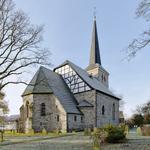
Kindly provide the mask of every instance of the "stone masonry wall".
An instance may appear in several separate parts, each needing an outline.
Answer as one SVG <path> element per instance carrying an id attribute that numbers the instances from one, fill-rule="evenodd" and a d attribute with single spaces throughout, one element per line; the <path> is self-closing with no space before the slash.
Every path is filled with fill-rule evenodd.
<path id="1" fill-rule="evenodd" d="M 91 128 L 95 127 L 95 118 L 94 107 L 84 107 L 80 108 L 80 109 L 84 115 L 83 120 L 84 124 L 84 128 Z"/>
<path id="2" fill-rule="evenodd" d="M 41 131 L 44 127 L 47 131 L 51 131 L 59 129 L 59 130 L 66 131 L 67 128 L 66 113 L 64 109 L 57 98 L 52 94 L 36 94 L 34 95 L 33 112 L 33 129 L 38 132 L 39 131 Z M 46 105 L 46 116 L 41 116 L 41 112 L 40 107 L 41 103 L 45 103 Z"/>
<path id="3" fill-rule="evenodd" d="M 102 67 L 98 66 L 92 69 L 87 71 L 90 75 L 91 74 L 98 79 L 101 83 L 107 87 L 109 87 L 109 75 Z M 105 77 L 105 81 L 104 79 Z"/>
<path id="4" fill-rule="evenodd" d="M 31 128 L 32 130 L 32 109 L 33 99 L 33 95 L 26 95 L 28 96 L 24 96 L 23 99 L 23 106 L 24 110 L 25 111 L 21 112 L 25 114 L 21 114 L 20 117 L 22 115 L 23 116 L 23 120 L 21 121 L 23 121 L 23 125 L 24 129 L 21 131 L 28 132 Z M 27 102 L 29 107 L 28 108 L 28 113 L 29 113 L 27 117 L 27 107 L 26 106 Z"/>
<path id="5" fill-rule="evenodd" d="M 90 107 L 89 109 L 89 107 L 85 107 L 80 109 L 84 115 L 84 127 L 90 126 L 91 127 L 95 127 L 95 107 L 96 109 L 95 105 L 96 95 L 96 91 L 94 90 L 89 91 L 80 93 L 74 95 L 78 102 L 79 103 L 84 100 L 85 100 L 92 104 L 94 107 Z"/>
<path id="6" fill-rule="evenodd" d="M 79 131 L 83 129 L 83 119 L 82 121 L 83 117 L 82 119 L 83 115 L 72 114 L 68 114 L 68 130 L 71 131 L 75 130 Z"/>
<path id="7" fill-rule="evenodd" d="M 111 123 L 112 124 L 118 124 L 119 122 L 119 102 L 118 100 L 114 98 L 101 93 L 97 92 L 97 126 L 99 127 L 104 125 L 107 124 Z M 115 119 L 113 119 L 113 103 L 115 106 Z M 102 109 L 103 105 L 105 109 L 104 108 L 105 112 L 104 110 L 104 116 L 102 113 Z"/>

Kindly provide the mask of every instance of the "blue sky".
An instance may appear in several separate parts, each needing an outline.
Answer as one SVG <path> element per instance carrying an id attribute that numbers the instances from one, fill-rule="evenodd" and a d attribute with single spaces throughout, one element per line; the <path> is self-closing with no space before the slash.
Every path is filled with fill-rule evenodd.
<path id="1" fill-rule="evenodd" d="M 97 9 L 97 22 L 102 63 L 103 67 L 110 72 L 110 88 L 117 94 L 122 95 L 125 102 L 126 102 L 124 110 L 126 115 L 130 116 L 134 109 L 135 109 L 136 105 L 144 103 L 150 99 L 150 79 L 149 81 L 150 74 L 149 65 L 150 61 L 149 57 L 150 55 L 150 51 L 146 48 L 139 52 L 137 56 L 130 62 L 121 60 L 125 57 L 125 53 L 121 51 L 126 47 L 131 40 L 136 37 L 146 29 L 148 25 L 143 19 L 136 19 L 135 12 L 139 1 L 135 0 L 127 0 L 123 1 L 117 0 L 110 1 L 110 0 L 40 0 L 14 0 L 17 8 L 21 9 L 28 14 L 32 23 L 40 25 L 43 24 L 45 25 L 44 32 L 44 40 L 43 45 L 49 48 L 52 54 L 50 58 L 51 62 L 53 63 L 54 67 L 58 65 L 67 59 L 84 68 L 88 65 L 89 59 L 92 29 L 93 23 L 93 12 L 95 5 Z M 21 95 L 25 87 L 24 85 L 11 85 L 5 89 L 7 95 L 6 100 L 9 100 L 10 113 L 13 114 L 19 113 L 19 108 L 22 103 Z M 29 79 L 32 79 L 33 74 L 29 75 Z"/>

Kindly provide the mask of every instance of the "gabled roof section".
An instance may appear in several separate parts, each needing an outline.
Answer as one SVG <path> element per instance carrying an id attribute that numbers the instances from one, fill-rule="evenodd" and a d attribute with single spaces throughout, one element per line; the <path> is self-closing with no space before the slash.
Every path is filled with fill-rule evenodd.
<path id="1" fill-rule="evenodd" d="M 68 64 L 79 76 L 83 81 L 87 83 L 87 86 L 88 84 L 91 88 L 103 93 L 111 96 L 119 100 L 119 99 L 121 99 L 116 96 L 106 87 L 98 80 L 94 77 L 89 75 L 86 71 L 78 66 L 67 60 L 68 61 L 66 61 L 62 64 L 56 68 L 54 70 L 60 67 Z"/>
<path id="2" fill-rule="evenodd" d="M 8 116 L 5 116 L 5 121 L 10 122 L 16 121 L 19 120 L 20 116 L 21 115 L 12 115 Z"/>
<path id="3" fill-rule="evenodd" d="M 52 93 L 52 90 L 48 83 L 44 73 L 42 69 L 42 68 L 41 66 L 34 76 L 27 87 L 26 88 L 22 95 L 23 96 L 31 94 L 35 94 L 39 93 L 41 94 Z"/>
<path id="4" fill-rule="evenodd" d="M 74 96 L 71 92 L 67 85 L 63 79 L 61 75 L 59 75 L 56 73 L 50 70 L 43 67 L 44 68 L 42 68 L 45 75 L 48 81 L 48 83 L 52 90 L 54 94 L 59 100 L 62 105 L 68 114 L 69 113 L 81 114 L 82 113 L 78 110 L 77 106 L 77 102 Z"/>
<path id="5" fill-rule="evenodd" d="M 82 114 L 81 113 L 77 107 L 77 102 L 75 98 L 69 89 L 62 77 L 56 73 L 44 67 L 40 67 L 40 68 L 36 74 L 35 75 L 31 82 L 31 83 L 35 83 L 44 77 L 44 79 L 46 86 L 45 90 L 41 88 L 44 88 L 43 85 L 39 84 L 36 88 L 36 86 L 27 87 L 24 93 L 27 93 L 29 91 L 30 94 L 32 89 L 33 90 L 35 94 L 41 93 L 52 93 L 56 96 L 63 107 L 67 113 L 80 114 Z M 35 92 L 36 90 L 36 93 Z"/>
<path id="6" fill-rule="evenodd" d="M 78 106 L 79 107 L 93 107 L 93 105 L 87 101 L 85 100 L 84 100 L 80 102 Z"/>

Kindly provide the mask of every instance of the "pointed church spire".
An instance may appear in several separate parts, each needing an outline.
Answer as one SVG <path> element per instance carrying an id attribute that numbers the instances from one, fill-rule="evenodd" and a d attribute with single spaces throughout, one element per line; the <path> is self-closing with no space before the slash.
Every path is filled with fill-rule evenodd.
<path id="1" fill-rule="evenodd" d="M 98 35 L 97 30 L 96 19 L 96 15 L 94 15 L 94 23 L 92 37 L 92 41 L 90 55 L 90 60 L 89 64 L 90 62 L 89 66 L 92 65 L 97 64 L 101 65 L 101 61 L 100 54 L 99 46 Z"/>

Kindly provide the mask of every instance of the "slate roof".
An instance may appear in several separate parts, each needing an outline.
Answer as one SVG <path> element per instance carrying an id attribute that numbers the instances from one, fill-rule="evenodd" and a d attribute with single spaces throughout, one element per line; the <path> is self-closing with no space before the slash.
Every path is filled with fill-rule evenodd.
<path id="1" fill-rule="evenodd" d="M 85 100 L 81 101 L 78 105 L 78 107 L 93 107 L 93 105 L 87 101 Z"/>
<path id="2" fill-rule="evenodd" d="M 80 110 L 77 107 L 77 102 L 75 98 L 66 84 L 62 77 L 56 73 L 44 67 L 40 67 L 40 68 L 33 78 L 31 82 L 29 82 L 34 84 L 32 85 L 28 85 L 23 95 L 24 96 L 28 94 L 35 93 L 53 93 L 59 100 L 61 104 L 67 113 L 80 114 L 81 114 Z M 43 79 L 41 83 L 40 80 L 40 79 Z M 39 83 L 39 85 L 37 84 L 35 83 Z M 36 86 L 33 86 L 34 85 Z M 40 87 L 41 86 L 43 87 Z"/>
<path id="3" fill-rule="evenodd" d="M 54 69 L 54 70 L 60 67 L 68 64 L 80 77 L 83 81 L 84 81 L 92 88 L 98 91 L 113 97 L 119 100 L 121 99 L 116 96 L 105 86 L 98 80 L 94 77 L 90 77 L 90 75 L 83 69 L 76 65 L 70 61 L 66 60 L 65 62 L 58 67 Z"/>
<path id="4" fill-rule="evenodd" d="M 98 35 L 96 21 L 96 17 L 94 20 L 93 31 L 92 36 L 92 40 L 90 54 L 90 59 L 89 66 L 94 64 L 98 64 L 101 65 L 100 51 L 99 46 Z"/>
<path id="5" fill-rule="evenodd" d="M 46 79 L 44 72 L 42 71 L 42 67 L 40 67 L 40 68 L 36 73 L 32 79 L 29 84 L 26 88 L 22 95 L 23 96 L 31 94 L 35 94 L 40 93 L 40 94 L 44 93 L 42 94 L 47 93 L 52 93 L 52 90 L 48 83 L 45 79 Z"/>
<path id="6" fill-rule="evenodd" d="M 20 115 L 9 115 L 11 116 L 6 116 L 5 119 L 5 121 L 10 122 L 15 121 L 19 119 Z"/>

